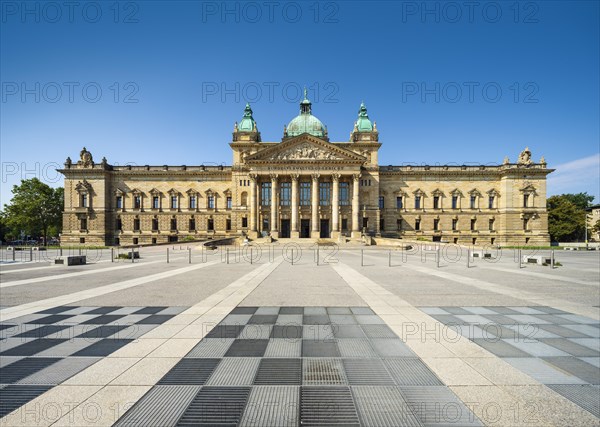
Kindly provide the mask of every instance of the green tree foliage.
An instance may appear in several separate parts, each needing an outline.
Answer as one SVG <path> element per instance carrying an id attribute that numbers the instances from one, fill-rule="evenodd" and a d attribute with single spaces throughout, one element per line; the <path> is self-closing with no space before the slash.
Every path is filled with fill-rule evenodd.
<path id="1" fill-rule="evenodd" d="M 3 214 L 3 221 L 11 232 L 10 234 L 15 238 L 22 231 L 31 236 L 43 236 L 46 243 L 49 230 L 59 231 L 61 229 L 62 213 L 64 202 L 64 188 L 58 188 L 54 189 L 36 178 L 31 179 L 22 180 L 20 185 L 14 185 L 12 190 L 13 196 L 10 204 L 6 205 Z"/>
<path id="2" fill-rule="evenodd" d="M 548 215 L 548 223 L 549 233 L 552 241 L 566 242 L 575 241 L 583 241 L 585 238 L 585 228 L 586 214 L 585 209 L 590 205 L 594 198 L 586 193 L 581 193 L 577 194 L 566 194 L 549 197 L 547 201 Z"/>

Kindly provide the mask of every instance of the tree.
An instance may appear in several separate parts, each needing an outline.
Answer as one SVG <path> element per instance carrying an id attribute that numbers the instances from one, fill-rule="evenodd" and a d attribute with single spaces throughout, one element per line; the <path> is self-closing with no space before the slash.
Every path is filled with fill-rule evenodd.
<path id="1" fill-rule="evenodd" d="M 574 204 L 581 209 L 585 209 L 589 207 L 592 203 L 595 197 L 587 194 L 587 192 L 582 193 L 574 194 L 563 194 L 560 196 Z"/>
<path id="2" fill-rule="evenodd" d="M 9 205 L 5 205 L 4 215 L 6 224 L 15 234 L 21 230 L 28 234 L 33 236 L 41 234 L 44 238 L 44 243 L 46 243 L 49 229 L 53 228 L 57 230 L 61 229 L 62 212 L 64 203 L 64 188 L 58 188 L 54 189 L 36 178 L 22 180 L 20 185 L 14 185 L 12 191 L 13 197 Z"/>
<path id="3" fill-rule="evenodd" d="M 570 194 L 553 196 L 547 200 L 548 214 L 548 225 L 549 231 L 552 241 L 566 242 L 584 239 L 586 215 L 585 209 L 581 204 L 585 199 L 578 196 L 586 195 L 586 193 L 581 193 L 577 195 Z M 591 198 L 590 203 L 593 199 L 593 196 L 586 196 Z"/>

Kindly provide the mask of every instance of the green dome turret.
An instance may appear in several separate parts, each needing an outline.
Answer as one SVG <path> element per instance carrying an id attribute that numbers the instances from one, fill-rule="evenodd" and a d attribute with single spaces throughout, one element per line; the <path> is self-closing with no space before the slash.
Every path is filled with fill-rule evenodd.
<path id="1" fill-rule="evenodd" d="M 368 116 L 367 109 L 364 103 L 361 103 L 358 115 L 358 119 L 356 123 L 356 128 L 358 132 L 373 132 L 373 125 Z"/>
<path id="2" fill-rule="evenodd" d="M 251 132 L 256 131 L 256 123 L 252 115 L 253 113 L 249 103 L 247 103 L 244 111 L 244 115 L 237 128 L 240 132 Z"/>
<path id="3" fill-rule="evenodd" d="M 322 138 L 327 138 L 327 132 L 326 128 L 319 119 L 312 115 L 312 103 L 307 97 L 307 91 L 305 88 L 304 93 L 304 98 L 300 103 L 300 114 L 290 121 L 286 128 L 286 136 L 291 137 L 297 136 L 306 133 Z"/>

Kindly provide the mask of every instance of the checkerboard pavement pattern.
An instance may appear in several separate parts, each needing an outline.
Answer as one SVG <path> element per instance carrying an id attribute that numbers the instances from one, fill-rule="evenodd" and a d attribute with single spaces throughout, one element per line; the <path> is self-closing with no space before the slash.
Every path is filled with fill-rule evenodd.
<path id="1" fill-rule="evenodd" d="M 61 306 L 0 323 L 0 418 L 23 405 L 141 336 L 185 310 L 188 307 L 106 307 Z"/>
<path id="2" fill-rule="evenodd" d="M 116 422 L 118 426 L 220 425 L 225 426 L 386 426 L 483 425 L 456 396 L 394 333 L 370 308 L 361 307 L 236 307 L 216 326 L 139 401 Z"/>
<path id="3" fill-rule="evenodd" d="M 489 307 L 420 307 L 421 310 L 538 381 L 544 384 L 581 407 L 600 418 L 600 323 L 596 320 L 547 306 L 530 306 L 518 307 L 493 306 Z"/>

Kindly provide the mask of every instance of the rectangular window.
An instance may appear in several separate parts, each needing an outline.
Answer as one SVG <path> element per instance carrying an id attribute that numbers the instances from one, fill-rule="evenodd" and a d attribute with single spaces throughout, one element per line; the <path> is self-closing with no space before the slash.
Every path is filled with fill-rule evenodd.
<path id="1" fill-rule="evenodd" d="M 291 204 L 291 182 L 283 182 L 281 183 L 280 192 L 280 205 L 283 206 L 290 206 Z"/>
<path id="2" fill-rule="evenodd" d="M 80 223 L 80 229 L 83 230 L 87 230 L 87 218 L 81 218 Z"/>
<path id="3" fill-rule="evenodd" d="M 232 209 L 232 197 L 230 196 L 229 195 L 226 199 L 226 209 Z"/>
<path id="4" fill-rule="evenodd" d="M 159 220 L 157 218 L 153 218 L 152 221 L 152 231 L 158 231 L 159 229 Z"/>
<path id="5" fill-rule="evenodd" d="M 343 218 L 342 221 L 342 230 L 347 230 L 348 228 L 348 220 L 347 218 Z"/>
<path id="6" fill-rule="evenodd" d="M 399 197 L 396 197 L 396 205 L 397 209 L 402 209 L 403 207 L 403 198 L 401 196 L 397 196 Z"/>
<path id="7" fill-rule="evenodd" d="M 457 226 L 458 220 L 456 219 L 452 219 L 452 231 L 457 231 Z"/>
<path id="8" fill-rule="evenodd" d="M 471 219 L 471 224 L 470 222 L 471 226 L 471 231 L 475 231 L 476 229 L 476 219 Z"/>
<path id="9" fill-rule="evenodd" d="M 342 206 L 348 206 L 350 201 L 349 196 L 349 183 L 347 182 L 340 182 L 339 185 L 339 205 Z"/>
<path id="10" fill-rule="evenodd" d="M 379 209 L 384 209 L 385 205 L 385 200 L 384 196 L 379 196 Z"/>
<path id="11" fill-rule="evenodd" d="M 303 206 L 310 206 L 311 204 L 311 183 L 309 182 L 300 182 L 300 205 Z"/>
<path id="12" fill-rule="evenodd" d="M 495 223 L 494 219 L 490 219 L 489 222 L 489 231 L 494 231 L 494 221 Z"/>
<path id="13" fill-rule="evenodd" d="M 458 207 L 458 196 L 452 196 L 452 209 L 457 209 Z"/>
<path id="14" fill-rule="evenodd" d="M 160 207 L 160 203 L 159 196 L 153 196 L 152 203 L 152 208 L 155 209 L 159 209 Z"/>
<path id="15" fill-rule="evenodd" d="M 529 220 L 528 218 L 524 218 L 523 221 L 523 230 L 526 231 L 528 230 L 528 226 Z"/>
<path id="16" fill-rule="evenodd" d="M 470 195 L 470 207 L 471 209 L 475 209 L 476 207 L 476 203 L 477 199 L 476 196 L 472 195 L 471 197 Z"/>
<path id="17" fill-rule="evenodd" d="M 196 223 L 195 218 L 190 218 L 189 221 L 189 231 L 195 231 L 196 229 Z"/>
<path id="18" fill-rule="evenodd" d="M 439 203 L 440 197 L 438 196 L 434 196 L 433 199 L 433 208 L 435 209 L 439 209 Z"/>
<path id="19" fill-rule="evenodd" d="M 415 222 L 415 231 L 420 231 L 420 221 L 421 223 L 420 219 L 416 219 Z"/>
<path id="20" fill-rule="evenodd" d="M 434 219 L 433 222 L 433 227 L 434 231 L 439 231 L 439 219 Z"/>
<path id="21" fill-rule="evenodd" d="M 384 231 L 385 229 L 385 223 L 384 218 L 380 218 L 380 231 Z"/>
<path id="22" fill-rule="evenodd" d="M 227 218 L 229 219 L 226 219 L 226 231 L 230 231 L 231 229 L 231 219 Z"/>
<path id="23" fill-rule="evenodd" d="M 207 222 L 207 230 L 210 231 L 214 231 L 214 220 L 212 219 L 208 219 Z"/>
<path id="24" fill-rule="evenodd" d="M 178 207 L 178 196 L 174 195 L 175 196 L 171 196 L 171 209 L 177 209 Z"/>
<path id="25" fill-rule="evenodd" d="M 261 205 L 264 206 L 270 206 L 271 202 L 271 182 L 263 182 L 265 183 L 261 183 Z"/>
<path id="26" fill-rule="evenodd" d="M 134 209 L 140 209 L 141 207 L 141 196 L 137 195 L 133 198 Z"/>
<path id="27" fill-rule="evenodd" d="M 172 231 L 176 231 L 177 229 L 177 219 L 173 218 L 170 221 L 171 232 Z"/>
<path id="28" fill-rule="evenodd" d="M 139 243 L 139 239 L 137 238 L 133 238 L 133 244 L 136 245 Z"/>
<path id="29" fill-rule="evenodd" d="M 420 209 L 421 205 L 421 196 L 415 196 L 415 209 Z"/>
<path id="30" fill-rule="evenodd" d="M 264 216 L 262 223 L 262 231 L 270 231 L 269 222 L 269 218 L 265 217 Z"/>
<path id="31" fill-rule="evenodd" d="M 119 218 L 117 218 L 116 221 L 116 230 L 121 231 L 122 231 L 122 220 Z"/>
<path id="32" fill-rule="evenodd" d="M 523 197 L 523 207 L 527 208 L 529 204 L 529 195 L 527 194 L 526 193 Z"/>
<path id="33" fill-rule="evenodd" d="M 88 207 L 88 195 L 86 194 L 82 194 L 81 197 L 81 207 Z"/>
<path id="34" fill-rule="evenodd" d="M 191 195 L 189 199 L 189 205 L 190 209 L 196 209 L 197 207 L 197 200 L 195 195 Z"/>
<path id="35" fill-rule="evenodd" d="M 402 231 L 403 227 L 403 220 L 401 219 L 397 219 L 397 231 Z"/>
<path id="36" fill-rule="evenodd" d="M 322 182 L 320 183 L 319 184 L 319 205 L 322 206 L 328 206 L 330 205 L 331 195 L 331 183 L 327 182 Z"/>
<path id="37" fill-rule="evenodd" d="M 211 195 L 207 197 L 207 208 L 210 209 L 214 209 L 215 207 L 215 199 L 213 195 Z"/>
<path id="38" fill-rule="evenodd" d="M 133 222 L 133 230 L 136 231 L 140 231 L 140 219 L 136 218 L 135 218 Z"/>
<path id="39" fill-rule="evenodd" d="M 243 217 L 242 220 L 242 228 L 247 228 L 248 226 L 248 219 L 247 217 Z"/>
<path id="40" fill-rule="evenodd" d="M 494 207 L 494 198 L 495 200 L 494 196 L 489 196 L 488 203 L 488 207 L 489 209 L 493 209 Z"/>
<path id="41" fill-rule="evenodd" d="M 121 196 L 117 196 L 116 199 L 116 208 L 118 209 L 122 209 L 123 207 L 123 197 Z"/>

